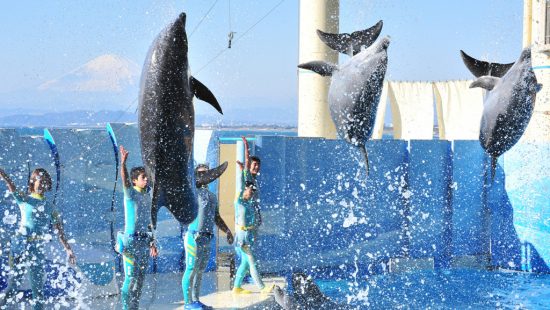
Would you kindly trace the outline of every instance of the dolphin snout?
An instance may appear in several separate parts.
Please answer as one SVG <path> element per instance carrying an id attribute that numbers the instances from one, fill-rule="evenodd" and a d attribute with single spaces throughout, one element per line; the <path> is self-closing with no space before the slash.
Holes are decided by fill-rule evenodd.
<path id="1" fill-rule="evenodd" d="M 186 16 L 185 12 L 182 12 L 179 16 L 176 22 L 179 23 L 180 23 L 184 26 L 185 26 L 186 20 Z"/>
<path id="2" fill-rule="evenodd" d="M 524 61 L 532 59 L 531 58 L 531 47 L 526 47 L 522 52 L 520 56 L 520 61 Z"/>
<path id="3" fill-rule="evenodd" d="M 389 36 L 385 36 L 387 37 L 382 38 L 380 44 L 380 48 L 383 49 L 387 49 L 390 43 L 391 39 L 391 37 Z"/>

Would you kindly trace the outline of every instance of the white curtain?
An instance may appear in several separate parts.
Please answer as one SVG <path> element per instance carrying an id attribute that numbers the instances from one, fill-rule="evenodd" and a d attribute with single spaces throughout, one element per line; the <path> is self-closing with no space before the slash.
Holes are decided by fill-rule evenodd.
<path id="1" fill-rule="evenodd" d="M 393 118 L 394 138 L 407 140 L 414 139 L 433 139 L 434 118 L 433 97 L 433 87 L 431 82 L 393 82 L 389 81 L 389 94 Z"/>
<path id="2" fill-rule="evenodd" d="M 382 139 L 384 127 L 384 123 L 387 103 L 388 87 L 388 82 L 384 81 L 383 87 L 378 107 L 372 135 L 372 139 Z"/>
<path id="3" fill-rule="evenodd" d="M 444 82 L 434 82 L 434 91 L 436 95 L 436 103 L 438 118 L 439 134 L 439 138 L 448 140 L 467 139 L 478 139 L 479 135 L 480 122 L 483 109 L 483 90 L 480 88 L 469 89 L 469 85 L 474 81 L 444 81 Z"/>

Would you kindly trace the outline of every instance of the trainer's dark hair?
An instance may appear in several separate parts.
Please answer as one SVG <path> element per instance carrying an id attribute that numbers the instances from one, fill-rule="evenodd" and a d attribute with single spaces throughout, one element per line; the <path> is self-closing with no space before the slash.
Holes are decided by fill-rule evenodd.
<path id="1" fill-rule="evenodd" d="M 28 181 L 28 190 L 30 193 L 34 192 L 34 185 L 36 181 L 41 180 L 43 179 L 45 183 L 45 190 L 47 191 L 51 190 L 52 186 L 52 181 L 51 177 L 47 171 L 43 168 L 36 168 L 31 174 L 31 175 Z"/>
<path id="2" fill-rule="evenodd" d="M 202 164 L 198 164 L 195 168 L 195 173 L 197 173 L 199 169 L 202 169 L 209 170 L 209 165 L 204 163 L 200 163 Z"/>
<path id="3" fill-rule="evenodd" d="M 143 166 L 139 166 L 137 167 L 133 167 L 131 170 L 130 175 L 131 181 L 138 179 L 139 175 L 144 174 L 145 174 L 145 169 Z"/>
<path id="4" fill-rule="evenodd" d="M 251 156 L 250 159 L 251 163 L 252 161 L 256 161 L 258 164 L 261 164 L 261 161 L 259 157 L 257 156 Z"/>

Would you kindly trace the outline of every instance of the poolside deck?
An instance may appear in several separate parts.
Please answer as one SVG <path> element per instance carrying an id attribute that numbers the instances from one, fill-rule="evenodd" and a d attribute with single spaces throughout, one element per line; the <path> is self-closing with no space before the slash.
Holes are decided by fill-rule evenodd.
<path id="1" fill-rule="evenodd" d="M 251 284 L 246 284 L 242 287 L 254 292 L 252 294 L 234 295 L 231 292 L 229 286 L 229 271 L 220 270 L 215 272 L 208 272 L 204 275 L 201 293 L 201 302 L 217 309 L 281 309 L 274 300 L 273 294 L 260 294 L 258 288 Z M 158 282 L 156 290 L 156 298 L 151 304 L 153 275 L 147 275 L 146 282 L 140 304 L 140 309 L 159 309 L 163 310 L 174 309 L 184 309 L 181 285 L 182 273 L 166 273 L 157 275 Z M 91 309 L 121 309 L 120 295 L 103 298 L 98 298 L 85 300 L 84 303 Z M 284 278 L 278 277 L 264 278 L 266 285 L 274 284 L 284 287 L 285 283 Z"/>

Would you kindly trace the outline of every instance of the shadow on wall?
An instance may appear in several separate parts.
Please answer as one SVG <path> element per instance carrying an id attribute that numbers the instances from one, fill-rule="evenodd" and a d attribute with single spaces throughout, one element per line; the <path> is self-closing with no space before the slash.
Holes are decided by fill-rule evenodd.
<path id="1" fill-rule="evenodd" d="M 549 273 L 550 269 L 544 258 L 539 255 L 539 252 L 532 243 L 520 240 L 515 224 L 518 220 L 513 217 L 530 217 L 527 219 L 530 223 L 537 220 L 530 214 L 526 214 L 516 211 L 523 206 L 513 206 L 506 189 L 506 176 L 503 167 L 499 164 L 496 171 L 495 180 L 488 188 L 488 204 L 491 214 L 491 265 L 497 267 L 507 269 L 526 271 Z"/>

